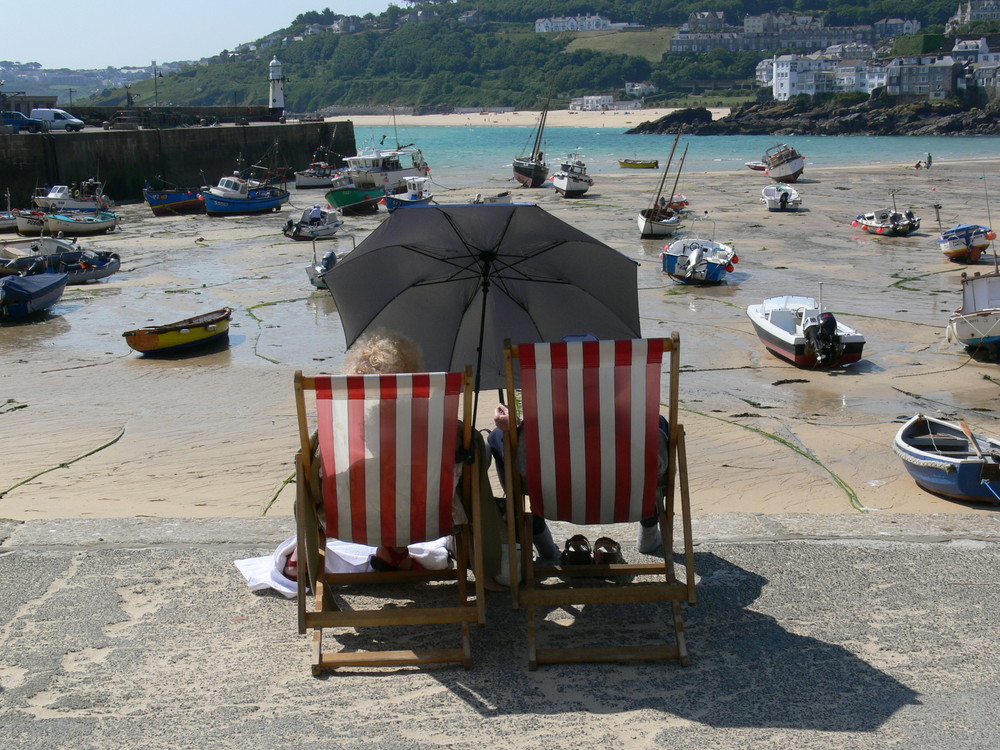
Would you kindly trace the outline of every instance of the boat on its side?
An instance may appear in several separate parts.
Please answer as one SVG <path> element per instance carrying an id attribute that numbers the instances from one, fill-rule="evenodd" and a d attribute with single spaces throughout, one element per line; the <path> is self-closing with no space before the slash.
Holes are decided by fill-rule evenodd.
<path id="1" fill-rule="evenodd" d="M 854 363 L 861 359 L 865 340 L 862 334 L 839 321 L 831 312 L 824 311 L 813 297 L 787 295 L 766 299 L 760 304 L 748 305 L 747 314 L 760 340 L 770 352 L 800 367 L 835 367 Z"/>
<path id="2" fill-rule="evenodd" d="M 22 275 L 45 274 L 67 274 L 69 285 L 82 284 L 107 278 L 120 270 L 121 264 L 120 255 L 110 251 L 75 250 L 73 251 L 25 256 L 8 259 L 0 258 L 0 272 L 18 273 Z"/>
<path id="3" fill-rule="evenodd" d="M 343 224 L 343 220 L 338 216 L 336 210 L 329 207 L 322 207 L 317 205 L 303 210 L 298 221 L 288 220 L 283 230 L 283 235 L 294 240 L 320 240 L 333 238 Z M 319 215 L 314 217 L 314 212 Z"/>
<path id="4" fill-rule="evenodd" d="M 128 331 L 122 334 L 130 348 L 145 355 L 159 355 L 172 354 L 223 342 L 228 340 L 232 308 L 227 307 L 172 323 L 159 326 L 150 326 Z"/>
<path id="5" fill-rule="evenodd" d="M 274 185 L 243 177 L 237 173 L 222 177 L 216 185 L 200 194 L 204 202 L 206 213 L 212 215 L 253 214 L 281 210 L 281 206 L 288 202 L 290 196 L 288 191 Z"/>
<path id="6" fill-rule="evenodd" d="M 893 450 L 901 458 L 908 473 L 920 487 L 935 494 L 962 501 L 1000 503 L 1000 441 L 975 433 L 964 423 L 956 423 L 917 414 L 901 426 L 893 441 Z"/>
<path id="7" fill-rule="evenodd" d="M 586 164 L 581 160 L 576 158 L 569 158 L 561 163 L 560 169 L 549 178 L 556 192 L 566 198 L 570 198 L 583 196 L 593 185 L 593 181 L 587 172 Z"/>
<path id="8" fill-rule="evenodd" d="M 48 309 L 58 302 L 68 281 L 67 274 L 55 274 L 39 273 L 27 275 L 12 274 L 0 275 L 0 320 L 7 321 L 21 319 Z"/>
<path id="9" fill-rule="evenodd" d="M 686 238 L 676 241 L 665 247 L 660 256 L 663 272 L 679 283 L 701 285 L 716 284 L 721 283 L 739 261 L 734 249 L 729 245 L 706 239 Z"/>
<path id="10" fill-rule="evenodd" d="M 44 215 L 44 230 L 54 235 L 61 234 L 67 236 L 89 235 L 110 232 L 115 230 L 119 223 L 119 218 L 116 213 L 108 211 L 93 212 L 55 213 Z"/>
<path id="11" fill-rule="evenodd" d="M 108 210 L 115 203 L 103 193 L 103 183 L 96 179 L 92 178 L 82 182 L 79 186 L 74 185 L 55 185 L 49 188 L 38 188 L 32 200 L 36 207 L 44 211 L 89 211 Z"/>
<path id="12" fill-rule="evenodd" d="M 982 225 L 972 224 L 959 224 L 943 231 L 939 240 L 939 246 L 946 257 L 950 260 L 967 263 L 977 263 L 984 252 L 996 238 L 996 233 L 990 228 Z"/>
<path id="13" fill-rule="evenodd" d="M 859 228 L 863 231 L 884 236 L 906 236 L 920 229 L 920 220 L 911 209 L 901 212 L 894 209 L 887 208 L 859 215 L 852 222 L 852 227 Z"/>
<path id="14" fill-rule="evenodd" d="M 801 206 L 801 197 L 794 187 L 780 183 L 765 186 L 761 192 L 761 200 L 766 206 L 768 211 L 774 212 L 791 211 L 797 211 Z"/>
<path id="15" fill-rule="evenodd" d="M 544 185 L 548 176 L 548 168 L 545 162 L 542 147 L 546 121 L 551 99 L 551 90 L 542 109 L 534 134 L 532 149 L 530 153 L 515 157 L 512 164 L 514 178 L 521 185 L 528 188 L 538 188 Z"/>
<path id="16" fill-rule="evenodd" d="M 656 159 L 644 159 L 635 158 L 631 159 L 618 159 L 619 168 L 634 169 L 658 169 L 659 165 L 659 161 Z"/>
<path id="17" fill-rule="evenodd" d="M 962 305 L 950 316 L 946 331 L 946 339 L 952 343 L 958 343 L 972 350 L 983 350 L 992 355 L 1000 353 L 1000 273 L 994 272 L 982 274 L 976 273 L 971 276 L 963 272 L 961 281 L 962 291 Z"/>
<path id="18" fill-rule="evenodd" d="M 338 209 L 345 215 L 357 215 L 374 213 L 378 211 L 379 203 L 386 194 L 382 188 L 360 188 L 354 184 L 346 174 L 338 174 L 332 180 L 331 188 L 325 196 L 330 206 Z"/>
<path id="19" fill-rule="evenodd" d="M 202 194 L 206 189 L 205 187 L 195 188 L 167 188 L 155 189 L 148 186 L 143 189 L 143 197 L 155 216 L 164 216 L 194 214 L 205 213 L 205 206 Z"/>
<path id="20" fill-rule="evenodd" d="M 805 159 L 796 149 L 786 144 L 779 144 L 766 150 L 762 159 L 767 165 L 765 172 L 774 182 L 785 183 L 795 183 L 804 171 Z"/>
<path id="21" fill-rule="evenodd" d="M 387 210 L 391 213 L 400 208 L 417 205 L 426 205 L 432 201 L 433 195 L 429 187 L 430 179 L 426 177 L 407 177 L 406 182 L 406 188 L 404 192 L 385 195 L 384 200 Z"/>

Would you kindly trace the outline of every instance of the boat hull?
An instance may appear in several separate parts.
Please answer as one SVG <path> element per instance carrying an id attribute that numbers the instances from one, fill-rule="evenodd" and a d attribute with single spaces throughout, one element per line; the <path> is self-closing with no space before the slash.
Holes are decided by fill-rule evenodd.
<path id="1" fill-rule="evenodd" d="M 206 214 L 211 215 L 252 214 L 280 211 L 283 204 L 287 203 L 289 199 L 289 192 L 278 188 L 268 188 L 258 192 L 252 191 L 248 197 L 240 198 L 216 195 L 209 191 L 202 193 Z"/>
<path id="2" fill-rule="evenodd" d="M 945 256 L 952 261 L 968 263 L 977 263 L 990 244 L 995 235 L 990 228 L 980 225 L 960 225 L 944 231 L 939 240 L 939 246 Z"/>
<path id="3" fill-rule="evenodd" d="M 385 194 L 382 189 L 364 189 L 353 186 L 335 188 L 326 193 L 326 198 L 329 204 L 333 207 L 341 209 L 344 214 L 364 214 L 377 212 L 379 204 Z"/>
<path id="4" fill-rule="evenodd" d="M 144 189 L 143 193 L 145 201 L 155 216 L 166 216 L 205 213 L 204 201 L 199 191 L 192 189 L 174 189 L 160 190 Z"/>
<path id="5" fill-rule="evenodd" d="M 675 213 L 665 214 L 658 209 L 643 209 L 637 217 L 637 224 L 642 238 L 659 238 L 673 236 L 681 227 L 680 216 Z"/>
<path id="6" fill-rule="evenodd" d="M 116 214 L 109 212 L 102 212 L 98 213 L 80 213 L 75 215 L 67 214 L 47 214 L 44 220 L 45 230 L 52 234 L 62 234 L 68 236 L 88 235 L 105 233 L 113 231 L 117 227 L 119 219 Z"/>
<path id="7" fill-rule="evenodd" d="M 548 170 L 547 166 L 544 162 L 521 158 L 513 160 L 513 174 L 516 181 L 522 185 L 529 188 L 538 188 L 544 185 L 548 176 Z"/>
<path id="8" fill-rule="evenodd" d="M 12 276 L 0 277 L 0 320 L 17 320 L 39 313 L 53 306 L 60 298 L 68 282 L 68 276 L 64 274 L 52 274 L 43 273 L 26 276 Z"/>
<path id="9" fill-rule="evenodd" d="M 659 165 L 659 160 L 619 159 L 618 161 L 620 168 L 633 169 L 658 169 Z"/>
<path id="10" fill-rule="evenodd" d="M 811 368 L 828 368 L 854 364 L 862 358 L 865 339 L 863 335 L 837 321 L 836 333 L 842 346 L 839 357 L 829 357 L 822 362 L 818 361 L 816 352 L 809 340 L 803 333 L 801 320 L 796 319 L 795 310 L 799 307 L 816 311 L 814 299 L 797 297 L 766 299 L 764 303 L 747 307 L 747 314 L 759 339 L 768 351 L 798 367 Z M 783 300 L 800 301 L 806 304 L 782 307 Z M 773 307 L 770 319 L 767 312 L 768 304 Z M 778 323 L 778 316 L 783 316 L 783 325 Z"/>
<path id="11" fill-rule="evenodd" d="M 797 211 L 801 205 L 801 199 L 797 191 L 781 184 L 769 185 L 762 189 L 761 200 L 765 205 L 768 211 L 775 212 Z"/>
<path id="12" fill-rule="evenodd" d="M 228 341 L 230 320 L 232 311 L 229 307 L 209 313 L 162 326 L 144 328 L 127 331 L 122 334 L 130 348 L 145 355 L 156 355 L 173 354 Z"/>
<path id="13" fill-rule="evenodd" d="M 569 198 L 581 197 L 586 194 L 591 186 L 590 180 L 586 181 L 571 178 L 561 177 L 557 174 L 552 177 L 552 183 L 556 193 L 564 197 Z"/>
<path id="14" fill-rule="evenodd" d="M 30 274 L 42 273 L 47 274 L 66 273 L 70 285 L 82 284 L 107 278 L 121 269 L 120 255 L 109 251 L 76 251 L 26 256 L 22 256 L 14 259 L 0 260 L 0 266 Z"/>
<path id="15" fill-rule="evenodd" d="M 661 254 L 662 271 L 678 283 L 698 285 L 720 284 L 733 269 L 738 259 L 732 247 L 709 240 L 690 238 L 677 241 L 668 246 Z"/>
<path id="16" fill-rule="evenodd" d="M 384 200 L 387 210 L 391 213 L 398 209 L 410 206 L 425 205 L 429 204 L 433 200 L 433 195 L 426 195 L 420 198 L 411 198 L 404 194 L 398 195 L 386 195 Z"/>
<path id="17" fill-rule="evenodd" d="M 1000 491 L 1000 466 L 992 453 L 1000 450 L 1000 442 L 980 435 L 972 435 L 984 457 L 980 458 L 970 444 L 960 425 L 920 415 L 916 415 L 905 423 L 896 434 L 893 444 L 894 452 L 901 458 L 908 473 L 920 487 L 935 494 L 962 501 L 999 503 L 998 498 L 985 482 L 989 482 L 995 490 Z"/>
<path id="18" fill-rule="evenodd" d="M 37 211 L 18 211 L 16 214 L 16 227 L 19 234 L 29 235 L 40 234 L 45 230 L 45 214 Z"/>

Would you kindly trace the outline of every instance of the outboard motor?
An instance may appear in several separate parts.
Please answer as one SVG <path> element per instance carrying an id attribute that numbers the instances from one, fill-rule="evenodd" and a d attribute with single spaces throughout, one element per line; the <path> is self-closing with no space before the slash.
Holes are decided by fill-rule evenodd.
<path id="1" fill-rule="evenodd" d="M 783 210 L 787 209 L 788 199 L 789 201 L 789 196 L 788 192 L 784 190 L 780 192 L 779 201 L 780 208 Z"/>
<path id="2" fill-rule="evenodd" d="M 335 251 L 332 250 L 325 253 L 321 261 L 323 272 L 325 272 L 332 268 L 337 263 L 337 257 Z"/>
<path id="3" fill-rule="evenodd" d="M 803 333 L 809 345 L 814 351 L 817 365 L 836 365 L 840 361 L 843 350 L 843 346 L 837 333 L 837 323 L 833 314 L 829 312 L 822 312 L 815 316 L 811 316 L 803 322 Z"/>

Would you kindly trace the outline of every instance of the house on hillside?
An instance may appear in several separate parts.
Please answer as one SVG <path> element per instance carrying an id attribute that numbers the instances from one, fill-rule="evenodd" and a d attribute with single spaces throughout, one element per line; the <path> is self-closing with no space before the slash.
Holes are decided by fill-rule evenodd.
<path id="1" fill-rule="evenodd" d="M 591 15 L 581 16 L 541 18 L 535 21 L 535 33 L 545 33 L 569 31 L 610 30 L 614 27 L 609 19 L 599 15 Z"/>
<path id="2" fill-rule="evenodd" d="M 918 33 L 922 27 L 921 22 L 915 19 L 884 18 L 874 23 L 873 25 L 876 37 L 881 38 L 888 38 L 901 35 L 909 35 Z"/>
<path id="3" fill-rule="evenodd" d="M 973 21 L 990 20 L 1000 20 L 1000 0 L 971 0 L 968 2 L 960 3 L 956 13 L 946 24 L 946 33 L 951 33 L 960 27 Z"/>
<path id="4" fill-rule="evenodd" d="M 963 64 L 956 62 L 950 55 L 941 57 L 931 56 L 920 56 L 895 58 L 888 62 L 886 88 L 890 95 L 916 99 L 925 98 L 933 101 L 946 98 L 955 92 L 958 78 L 963 72 Z"/>
<path id="5" fill-rule="evenodd" d="M 659 91 L 658 87 L 650 82 L 625 82 L 625 88 L 626 94 L 638 97 L 642 97 L 656 93 Z"/>

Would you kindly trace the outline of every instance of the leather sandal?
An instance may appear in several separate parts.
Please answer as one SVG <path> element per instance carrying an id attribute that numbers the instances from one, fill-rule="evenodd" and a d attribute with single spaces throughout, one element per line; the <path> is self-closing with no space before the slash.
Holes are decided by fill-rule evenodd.
<path id="1" fill-rule="evenodd" d="M 594 563 L 590 542 L 584 535 L 577 534 L 566 541 L 564 549 L 561 555 L 561 565 L 588 565 Z"/>
<path id="2" fill-rule="evenodd" d="M 623 564 L 624 560 L 619 543 L 608 537 L 601 537 L 596 540 L 594 550 L 594 562 L 599 565 L 610 564 Z"/>

